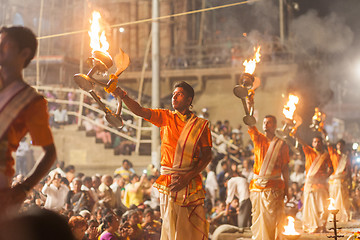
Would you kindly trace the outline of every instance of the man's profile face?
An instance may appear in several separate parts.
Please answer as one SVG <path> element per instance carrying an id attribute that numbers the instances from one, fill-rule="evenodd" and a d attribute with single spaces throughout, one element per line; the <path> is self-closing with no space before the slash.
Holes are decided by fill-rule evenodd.
<path id="1" fill-rule="evenodd" d="M 264 118 L 263 123 L 263 130 L 266 132 L 275 133 L 276 127 L 276 126 L 275 122 L 273 118 Z"/>
<path id="2" fill-rule="evenodd" d="M 192 98 L 187 96 L 187 94 L 182 87 L 178 87 L 173 91 L 172 98 L 172 105 L 175 110 L 181 111 L 189 108 L 191 103 Z"/>

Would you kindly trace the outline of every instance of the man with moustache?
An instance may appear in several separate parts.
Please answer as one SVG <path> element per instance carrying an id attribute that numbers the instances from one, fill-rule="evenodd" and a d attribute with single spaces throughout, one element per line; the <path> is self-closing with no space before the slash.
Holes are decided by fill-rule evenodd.
<path id="1" fill-rule="evenodd" d="M 116 97 L 121 98 L 128 108 L 135 114 L 143 118 L 153 124 L 161 128 L 161 174 L 154 184 L 160 193 L 160 203 L 162 220 L 161 240 L 184 239 L 207 239 L 209 227 L 205 217 L 204 203 L 205 193 L 202 184 L 202 180 L 199 173 L 206 167 L 211 160 L 211 149 L 212 145 L 209 124 L 207 120 L 197 117 L 190 109 L 194 96 L 194 89 L 187 83 L 183 81 L 175 84 L 172 96 L 172 105 L 175 111 L 145 108 L 129 97 L 124 90 L 117 88 L 113 93 Z"/>
<path id="2" fill-rule="evenodd" d="M 304 231 L 309 233 L 322 232 L 326 232 L 326 223 L 328 215 L 327 208 L 329 204 L 328 197 L 329 199 L 328 184 L 328 178 L 333 172 L 333 167 L 329 155 L 325 150 L 322 138 L 321 136 L 315 136 L 312 141 L 312 148 L 301 139 L 297 138 L 299 142 L 303 147 L 303 151 L 305 155 L 305 162 L 306 178 L 304 188 L 304 194 L 303 215 L 302 219 Z"/>
<path id="3" fill-rule="evenodd" d="M 254 164 L 253 168 L 254 176 L 250 183 L 250 198 L 252 205 L 252 239 L 261 240 L 272 240 L 277 239 L 283 230 L 284 212 L 284 196 L 287 195 L 289 176 L 289 171 L 288 167 L 289 159 L 289 150 L 287 145 L 280 139 L 275 136 L 276 124 L 276 118 L 272 115 L 266 115 L 263 121 L 263 129 L 265 134 L 260 133 L 255 126 L 249 126 L 248 132 L 254 144 Z"/>

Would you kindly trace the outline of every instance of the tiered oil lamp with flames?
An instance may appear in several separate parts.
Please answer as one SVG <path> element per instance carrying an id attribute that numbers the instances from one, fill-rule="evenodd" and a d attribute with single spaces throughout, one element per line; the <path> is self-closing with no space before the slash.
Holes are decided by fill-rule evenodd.
<path id="1" fill-rule="evenodd" d="M 87 74 L 75 74 L 73 78 L 76 84 L 83 90 L 89 93 L 98 104 L 100 108 L 104 111 L 106 120 L 115 128 L 120 129 L 123 127 L 123 121 L 121 117 L 122 101 L 119 100 L 116 113 L 114 113 L 103 103 L 98 95 L 94 92 L 95 84 L 103 87 L 106 92 L 111 93 L 116 89 L 119 75 L 127 68 L 130 62 L 129 56 L 120 49 L 120 53 L 116 57 L 117 61 L 116 62 L 117 70 L 115 74 L 111 74 L 108 82 L 102 82 L 94 77 L 95 74 L 104 76 L 107 75 L 109 68 L 113 66 L 113 60 L 108 52 L 109 46 L 104 32 L 103 30 L 100 36 L 100 25 L 99 21 L 101 17 L 99 12 L 93 12 L 93 18 L 91 22 L 91 30 L 89 33 L 91 40 L 90 45 L 92 49 L 92 56 L 88 58 L 88 62 L 91 68 Z"/>
<path id="2" fill-rule="evenodd" d="M 245 60 L 242 66 L 245 66 L 245 70 L 241 75 L 239 80 L 239 84 L 234 87 L 233 92 L 235 96 L 241 99 L 246 115 L 242 118 L 245 124 L 250 126 L 255 125 L 256 121 L 255 117 L 253 116 L 254 112 L 254 107 L 253 103 L 254 91 L 260 84 L 260 79 L 255 77 L 253 74 L 256 67 L 256 63 L 260 62 L 260 47 L 258 47 L 255 52 L 254 58 L 250 60 Z M 246 98 L 252 99 L 249 102 L 249 108 L 246 102 Z"/>

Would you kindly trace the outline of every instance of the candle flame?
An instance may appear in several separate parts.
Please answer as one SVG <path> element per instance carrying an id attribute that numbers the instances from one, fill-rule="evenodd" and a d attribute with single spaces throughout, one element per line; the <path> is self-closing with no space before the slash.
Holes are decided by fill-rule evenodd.
<path id="1" fill-rule="evenodd" d="M 288 221 L 288 225 L 284 226 L 284 230 L 286 230 L 282 233 L 285 235 L 300 235 L 298 234 L 300 233 L 296 232 L 295 227 L 295 219 L 293 217 L 289 216 L 287 217 Z"/>
<path id="2" fill-rule="evenodd" d="M 330 204 L 329 205 L 328 210 L 336 210 L 335 205 L 335 200 L 332 198 L 327 199 L 330 200 Z"/>
<path id="3" fill-rule="evenodd" d="M 299 97 L 298 97 L 295 95 L 291 94 L 290 93 L 288 102 L 286 104 L 283 109 L 283 113 L 287 119 L 291 119 L 292 121 L 294 113 L 296 109 L 296 105 L 297 105 L 299 101 Z"/>
<path id="4" fill-rule="evenodd" d="M 253 59 L 247 60 L 246 59 L 243 63 L 243 66 L 245 66 L 245 73 L 253 74 L 255 70 L 256 66 L 257 65 L 255 64 L 260 62 L 260 58 L 261 56 L 260 51 L 261 47 L 259 46 L 256 50 L 255 46 L 254 49 L 255 53 Z"/>
<path id="5" fill-rule="evenodd" d="M 91 41 L 90 44 L 91 49 L 92 47 L 92 52 L 96 51 L 100 51 L 109 54 L 107 51 L 109 48 L 109 43 L 108 43 L 105 35 L 105 31 L 101 31 L 100 22 L 101 16 L 99 12 L 95 11 L 92 14 L 92 20 L 90 20 L 91 26 L 91 31 L 88 32 Z"/>

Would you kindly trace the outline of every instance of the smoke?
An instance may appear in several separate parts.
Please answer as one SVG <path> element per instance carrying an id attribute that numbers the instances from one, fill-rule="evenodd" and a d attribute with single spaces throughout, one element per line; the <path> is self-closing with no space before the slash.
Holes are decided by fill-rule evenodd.
<path id="1" fill-rule="evenodd" d="M 295 50 L 300 54 L 311 54 L 315 53 L 328 54 L 336 54 L 345 51 L 352 43 L 354 38 L 354 34 L 348 25 L 346 25 L 344 19 L 340 18 L 337 14 L 333 13 L 323 18 L 320 18 L 316 10 L 311 10 L 291 22 L 291 37 L 295 44 L 294 50 Z"/>
<path id="2" fill-rule="evenodd" d="M 309 10 L 308 12 L 293 20 L 290 25 L 290 40 L 291 48 L 297 60 L 299 68 L 295 78 L 289 87 L 297 90 L 302 96 L 303 105 L 301 111 L 306 126 L 310 121 L 315 107 L 323 108 L 336 98 L 335 93 L 342 86 L 339 86 L 339 80 L 344 84 L 345 71 L 342 63 L 346 56 L 347 51 L 354 41 L 354 34 L 350 27 L 345 23 L 345 19 L 333 12 L 321 18 L 316 10 Z M 307 135 L 311 135 L 306 127 L 301 131 L 308 131 Z"/>
<path id="3" fill-rule="evenodd" d="M 254 16 L 253 20 L 255 23 L 259 31 L 269 34 L 276 34 L 278 31 L 279 26 L 278 21 L 279 17 L 279 10 L 274 1 L 270 1 L 266 0 L 268 1 L 260 1 L 253 4 L 253 12 Z"/>

